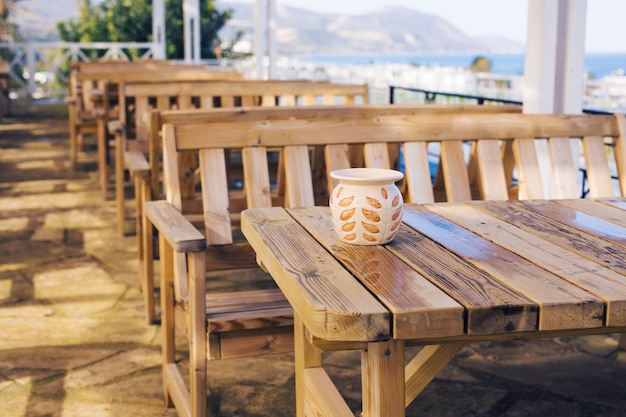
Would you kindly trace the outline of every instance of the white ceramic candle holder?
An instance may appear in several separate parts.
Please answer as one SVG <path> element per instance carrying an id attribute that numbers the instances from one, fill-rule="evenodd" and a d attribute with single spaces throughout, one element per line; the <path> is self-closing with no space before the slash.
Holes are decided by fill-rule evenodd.
<path id="1" fill-rule="evenodd" d="M 358 245 L 376 245 L 388 243 L 394 238 L 398 231 L 402 219 L 403 205 L 403 198 L 395 183 L 403 178 L 404 174 L 395 170 L 372 168 L 349 168 L 330 172 L 331 177 L 339 182 L 331 193 L 329 204 L 334 229 L 340 239 L 344 242 Z"/>

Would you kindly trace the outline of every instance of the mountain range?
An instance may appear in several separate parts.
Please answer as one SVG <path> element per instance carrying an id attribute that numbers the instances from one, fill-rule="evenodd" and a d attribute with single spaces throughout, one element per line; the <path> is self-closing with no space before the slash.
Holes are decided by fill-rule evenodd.
<path id="1" fill-rule="evenodd" d="M 284 6 L 279 3 L 277 7 L 277 47 L 279 54 L 290 54 L 335 53 L 339 54 L 358 53 L 446 53 L 473 52 L 482 53 L 507 52 L 516 53 L 523 52 L 524 44 L 496 36 L 472 37 L 465 34 L 440 17 L 404 7 L 396 6 L 387 6 L 365 14 L 355 15 L 321 13 L 294 7 Z M 226 28 L 221 33 L 222 37 L 227 39 L 232 38 L 235 29 L 242 29 L 246 34 L 246 38 L 251 40 L 253 35 L 253 5 L 233 2 L 218 2 L 219 7 L 233 9 L 233 17 Z"/>
<path id="2" fill-rule="evenodd" d="M 523 52 L 524 44 L 496 36 L 476 37 L 468 36 L 442 18 L 409 8 L 397 6 L 387 6 L 368 13 L 354 15 L 323 13 L 279 4 L 277 6 L 277 53 L 286 55 L 313 54 L 403 53 L 468 53 Z M 62 0 L 48 1 L 34 0 L 19 3 L 22 7 L 17 17 L 17 23 L 23 36 L 30 40 L 58 40 L 55 22 L 77 16 L 77 0 Z M 220 9 L 233 9 L 233 17 L 219 34 L 222 39 L 228 41 L 233 39 L 236 32 L 242 30 L 245 34 L 242 45 L 252 45 L 253 36 L 254 4 L 223 1 L 215 1 L 216 6 Z"/>

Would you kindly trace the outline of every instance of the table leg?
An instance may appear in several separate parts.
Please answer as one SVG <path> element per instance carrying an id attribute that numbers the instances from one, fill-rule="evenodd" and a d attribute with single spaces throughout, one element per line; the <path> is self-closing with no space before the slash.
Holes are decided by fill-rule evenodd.
<path id="1" fill-rule="evenodd" d="M 322 351 L 311 344 L 306 337 L 306 331 L 303 323 L 299 316 L 294 311 L 294 331 L 295 371 L 296 393 L 296 417 L 305 417 L 305 390 L 304 373 L 306 368 L 317 367 L 322 367 Z"/>
<path id="2" fill-rule="evenodd" d="M 367 350 L 362 352 L 361 361 L 362 373 L 363 417 L 405 417 L 405 408 L 404 341 L 369 342 Z"/>

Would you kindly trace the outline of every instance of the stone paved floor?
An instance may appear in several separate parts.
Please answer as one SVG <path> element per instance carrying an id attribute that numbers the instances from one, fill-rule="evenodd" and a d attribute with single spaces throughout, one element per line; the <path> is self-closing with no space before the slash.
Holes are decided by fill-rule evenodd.
<path id="1" fill-rule="evenodd" d="M 176 416 L 176 412 L 163 406 L 160 376 L 160 327 L 144 324 L 142 299 L 137 287 L 135 237 L 118 238 L 114 226 L 115 212 L 112 200 L 103 201 L 97 188 L 94 153 L 81 155 L 80 169 L 75 173 L 69 172 L 66 118 L 62 105 L 14 106 L 17 115 L 0 121 L 0 417 L 80 416 L 101 417 Z M 468 345 L 407 410 L 407 416 L 576 416 L 626 416 L 626 353 L 618 351 L 615 336 L 592 337 Z M 209 363 L 209 416 L 278 417 L 294 415 L 293 364 L 291 355 L 272 356 Z M 349 404 L 356 411 L 360 394 L 358 352 L 327 354 L 328 369 L 334 379 L 340 381 Z M 178 354 L 183 365 L 187 362 L 184 348 Z"/>

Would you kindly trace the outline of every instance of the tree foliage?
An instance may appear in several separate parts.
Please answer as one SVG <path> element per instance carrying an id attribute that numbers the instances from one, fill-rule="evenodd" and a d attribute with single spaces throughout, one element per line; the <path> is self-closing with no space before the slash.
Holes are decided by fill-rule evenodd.
<path id="1" fill-rule="evenodd" d="M 74 42 L 152 42 L 152 0 L 104 0 L 101 4 L 91 5 L 90 0 L 79 0 L 79 16 L 64 22 L 59 22 L 57 26 L 60 37 L 63 41 Z M 200 17 L 201 59 L 210 59 L 216 57 L 215 48 L 220 42 L 218 32 L 232 16 L 232 10 L 220 11 L 216 9 L 213 0 L 200 0 Z M 165 0 L 166 38 L 166 59 L 184 59 L 184 38 L 182 0 Z M 227 49 L 233 49 L 231 44 Z"/>
<path id="2" fill-rule="evenodd" d="M 489 72 L 491 71 L 492 63 L 490 59 L 484 56 L 478 56 L 473 59 L 470 69 L 473 72 Z"/>

